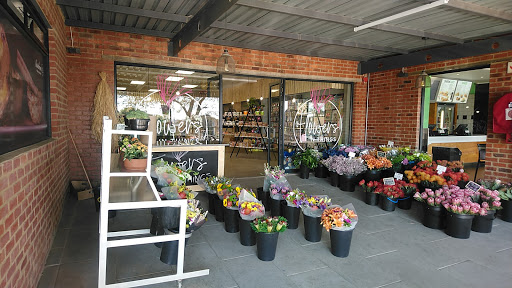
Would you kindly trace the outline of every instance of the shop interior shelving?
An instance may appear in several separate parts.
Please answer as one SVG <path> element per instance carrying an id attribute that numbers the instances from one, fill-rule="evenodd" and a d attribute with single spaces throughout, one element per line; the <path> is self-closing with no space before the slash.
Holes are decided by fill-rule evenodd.
<path id="1" fill-rule="evenodd" d="M 178 286 L 182 288 L 182 279 L 192 278 L 202 276 L 209 275 L 209 269 L 183 273 L 184 259 L 187 200 L 170 200 L 162 201 L 150 176 L 151 161 L 147 161 L 147 166 L 144 172 L 118 172 L 118 169 L 113 168 L 111 151 L 112 135 L 128 134 L 133 136 L 145 135 L 152 139 L 152 131 L 112 130 L 112 120 L 104 116 L 103 127 L 101 178 L 101 201 L 99 230 L 100 236 L 98 287 L 136 287 L 174 281 L 178 281 Z M 163 242 L 168 241 L 178 241 L 178 254 L 176 274 L 145 279 L 111 284 L 106 284 L 107 262 L 107 249 L 110 248 Z M 149 229 L 109 232 L 108 225 L 108 211 L 159 208 L 162 207 L 180 207 L 179 233 L 175 234 L 154 236 L 149 233 Z M 149 140 L 148 147 L 148 159 L 151 159 L 152 151 L 152 144 Z M 150 189 L 143 189 L 149 185 Z"/>
<path id="2" fill-rule="evenodd" d="M 223 136 L 230 136 L 231 140 L 230 143 L 230 147 L 234 148 L 230 156 L 232 156 L 235 148 L 238 148 L 237 154 L 241 148 L 248 149 L 255 149 L 266 150 L 267 148 L 266 141 L 268 141 L 268 125 L 261 121 L 262 115 L 256 115 L 254 109 L 244 115 L 237 112 L 225 112 L 223 127 L 227 130 L 223 132 Z M 261 141 L 259 145 L 248 144 L 244 139 L 254 139 L 254 141 Z M 257 132 L 246 132 L 247 128 L 256 128 Z"/>

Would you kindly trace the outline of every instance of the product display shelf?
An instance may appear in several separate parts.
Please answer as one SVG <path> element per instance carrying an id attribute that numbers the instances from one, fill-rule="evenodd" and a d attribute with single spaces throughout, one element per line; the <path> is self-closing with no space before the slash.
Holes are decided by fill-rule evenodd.
<path id="1" fill-rule="evenodd" d="M 100 235 L 99 246 L 99 258 L 98 287 L 136 287 L 174 281 L 178 281 L 178 286 L 182 287 L 182 279 L 192 278 L 202 276 L 209 275 L 209 269 L 183 273 L 184 259 L 187 200 L 180 200 L 162 201 L 151 178 L 150 173 L 151 162 L 147 161 L 146 172 L 112 172 L 111 168 L 112 164 L 111 149 L 113 134 L 127 134 L 136 136 L 145 135 L 152 139 L 152 132 L 144 131 L 120 130 L 112 130 L 112 120 L 105 116 L 103 123 L 102 160 L 101 173 L 101 200 L 99 231 Z M 178 256 L 176 274 L 139 280 L 122 282 L 111 284 L 106 284 L 107 264 L 107 249 L 112 248 L 178 240 Z M 108 211 L 158 208 L 161 207 L 180 207 L 180 213 L 179 234 L 154 236 L 149 233 L 149 229 L 109 232 L 108 225 Z M 151 159 L 152 151 L 152 144 L 149 140 L 148 147 L 148 159 Z M 117 237 L 124 237 L 118 240 Z"/>
<path id="2" fill-rule="evenodd" d="M 268 139 L 268 125 L 262 121 L 258 121 L 258 117 L 262 117 L 261 115 L 257 115 L 251 112 L 245 115 L 240 115 L 237 113 L 243 120 L 237 119 L 235 122 L 234 126 L 238 128 L 238 131 L 234 130 L 232 136 L 235 140 L 230 142 L 230 147 L 234 148 L 231 152 L 230 157 L 232 157 L 235 150 L 238 148 L 236 155 L 238 156 L 240 149 L 249 149 L 267 150 L 266 146 Z M 247 128 L 257 128 L 257 132 L 247 132 L 252 134 L 256 134 L 259 136 L 249 135 L 244 135 L 247 131 L 243 130 Z M 241 143 L 245 143 L 244 139 L 254 139 L 252 145 L 241 145 Z M 261 141 L 261 144 L 256 142 Z M 226 113 L 232 113 L 231 111 Z M 264 129 L 265 133 L 262 133 Z M 255 125 L 252 123 L 256 123 Z"/>

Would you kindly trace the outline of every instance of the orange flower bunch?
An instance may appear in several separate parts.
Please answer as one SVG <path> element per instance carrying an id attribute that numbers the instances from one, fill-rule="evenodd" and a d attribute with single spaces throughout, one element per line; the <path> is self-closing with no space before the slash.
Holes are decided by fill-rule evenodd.
<path id="1" fill-rule="evenodd" d="M 392 164 L 390 160 L 384 157 L 378 157 L 371 155 L 367 154 L 362 156 L 362 158 L 365 162 L 365 163 L 369 170 L 380 170 L 393 167 L 392 166 Z"/>
<path id="2" fill-rule="evenodd" d="M 347 227 L 347 228 L 352 226 L 352 220 L 357 216 L 354 211 L 348 209 L 344 209 L 340 207 L 334 207 L 325 209 L 321 217 L 321 223 L 328 232 L 331 228 L 338 227 Z"/>

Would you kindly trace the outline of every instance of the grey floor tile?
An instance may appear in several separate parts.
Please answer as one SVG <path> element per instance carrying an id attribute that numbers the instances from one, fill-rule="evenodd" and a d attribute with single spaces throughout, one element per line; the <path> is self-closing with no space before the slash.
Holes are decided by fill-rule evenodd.
<path id="1" fill-rule="evenodd" d="M 512 280 L 510 273 L 507 274 L 491 270 L 487 267 L 478 264 L 472 261 L 466 261 L 443 269 L 448 273 L 459 280 L 462 285 L 463 282 L 465 287 L 483 287 L 491 285 L 496 288 L 502 288 L 509 287 Z"/>
<path id="2" fill-rule="evenodd" d="M 52 247 L 53 248 L 62 248 L 65 246 L 67 239 L 68 236 L 71 229 L 58 228 L 58 229 L 53 240 Z"/>
<path id="3" fill-rule="evenodd" d="M 84 261 L 98 259 L 99 243 L 99 235 L 97 230 L 85 230 L 77 229 L 73 228 L 73 230 L 69 232 L 68 239 L 62 255 L 61 263 L 83 262 Z"/>
<path id="4" fill-rule="evenodd" d="M 52 248 L 49 253 L 47 257 L 45 265 L 47 266 L 52 265 L 60 264 L 64 248 Z"/>
<path id="5" fill-rule="evenodd" d="M 317 287 L 335 287 L 354 288 L 356 287 L 331 269 L 326 267 L 320 268 L 310 271 L 290 276 L 287 277 L 295 283 L 296 287 L 302 287 L 306 288 Z"/>
<path id="6" fill-rule="evenodd" d="M 116 217 L 109 219 L 109 231 L 125 231 L 130 230 L 149 229 L 151 224 L 152 218 L 152 214 L 150 213 L 150 209 L 143 209 L 139 210 L 131 210 L 117 211 Z"/>
<path id="7" fill-rule="evenodd" d="M 251 255 L 251 256 L 244 257 L 228 260 L 225 261 L 227 269 L 240 288 L 278 287 L 281 288 L 295 287 L 295 284 L 279 269 L 272 262 L 259 260 L 256 256 Z"/>
<path id="8" fill-rule="evenodd" d="M 206 239 L 209 244 L 215 252 L 217 256 L 221 259 L 229 259 L 249 255 L 253 255 L 257 252 L 255 246 L 243 246 L 240 244 L 239 237 L 238 233 L 229 233 L 225 232 L 224 227 L 220 225 L 211 226 L 201 227 L 201 232 L 205 235 L 207 235 Z"/>
<path id="9" fill-rule="evenodd" d="M 57 277 L 59 268 L 58 264 L 54 266 L 49 266 L 45 267 L 39 280 L 39 282 L 37 288 L 50 288 L 55 287 Z"/>
<path id="10" fill-rule="evenodd" d="M 95 259 L 94 261 L 78 262 L 62 264 L 60 265 L 57 277 L 54 288 L 67 288 L 71 287 L 76 288 L 94 288 L 98 286 L 98 263 Z"/>
<path id="11" fill-rule="evenodd" d="M 111 248 L 113 255 L 116 259 L 116 280 L 117 282 L 136 277 L 148 278 L 146 276 L 151 274 L 164 272 L 164 274 L 174 274 L 176 270 L 172 269 L 171 265 L 168 265 L 160 261 L 161 249 L 152 244 L 146 244 L 142 245 L 138 245 L 123 247 Z M 187 255 L 187 251 L 185 251 L 185 255 Z"/>
<path id="12" fill-rule="evenodd" d="M 512 264 L 512 248 L 503 250 L 497 252 L 491 253 L 493 252 L 487 254 L 480 257 L 471 257 L 473 262 L 474 262 L 498 272 L 509 273 L 510 275 Z"/>

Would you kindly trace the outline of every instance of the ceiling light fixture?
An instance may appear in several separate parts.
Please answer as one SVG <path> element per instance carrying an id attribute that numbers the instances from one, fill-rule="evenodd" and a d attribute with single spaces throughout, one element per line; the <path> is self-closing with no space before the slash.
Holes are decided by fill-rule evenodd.
<path id="1" fill-rule="evenodd" d="M 416 78 L 415 88 L 426 88 L 431 87 L 431 83 L 430 78 L 426 72 L 427 71 L 423 70 L 420 75 Z"/>
<path id="2" fill-rule="evenodd" d="M 231 102 L 231 105 L 234 105 L 234 102 Z"/>
<path id="3" fill-rule="evenodd" d="M 217 61 L 216 73 L 221 74 L 233 74 L 236 72 L 235 69 L 236 64 L 233 58 L 229 53 L 227 49 L 224 49 L 224 51 L 221 55 Z M 224 22 L 224 23 L 226 27 L 227 20 L 227 13 L 225 13 Z M 225 26 L 224 28 L 224 38 L 226 38 L 225 35 L 226 28 Z"/>
<path id="4" fill-rule="evenodd" d="M 132 80 L 130 83 L 130 84 L 135 85 L 141 85 L 145 84 L 145 81 Z"/>
<path id="5" fill-rule="evenodd" d="M 263 99 L 263 97 L 260 97 L 260 101 L 264 100 Z"/>
<path id="6" fill-rule="evenodd" d="M 190 75 L 196 73 L 193 71 L 179 70 L 174 73 L 186 75 Z"/>
<path id="7" fill-rule="evenodd" d="M 402 70 L 397 74 L 397 77 L 408 77 L 408 73 L 405 72 L 405 68 L 400 69 Z"/>
<path id="8" fill-rule="evenodd" d="M 124 91 L 128 88 L 124 87 L 116 87 L 116 90 L 120 91 Z"/>
<path id="9" fill-rule="evenodd" d="M 150 89 L 147 91 L 152 92 L 158 92 L 161 90 L 157 89 Z"/>
<path id="10" fill-rule="evenodd" d="M 271 92 L 278 92 L 280 90 L 278 89 L 272 89 Z"/>
<path id="11" fill-rule="evenodd" d="M 354 32 L 356 32 L 381 24 L 401 18 L 414 14 L 430 9 L 446 4 L 450 1 L 448 0 L 439 0 L 431 3 L 414 8 L 400 13 L 383 18 L 354 28 Z"/>
<path id="12" fill-rule="evenodd" d="M 175 82 L 180 81 L 184 79 L 183 77 L 170 76 L 166 78 L 166 81 L 173 81 Z"/>
<path id="13" fill-rule="evenodd" d="M 181 87 L 186 88 L 195 88 L 199 85 L 195 85 L 187 84 L 188 85 L 184 85 Z"/>

